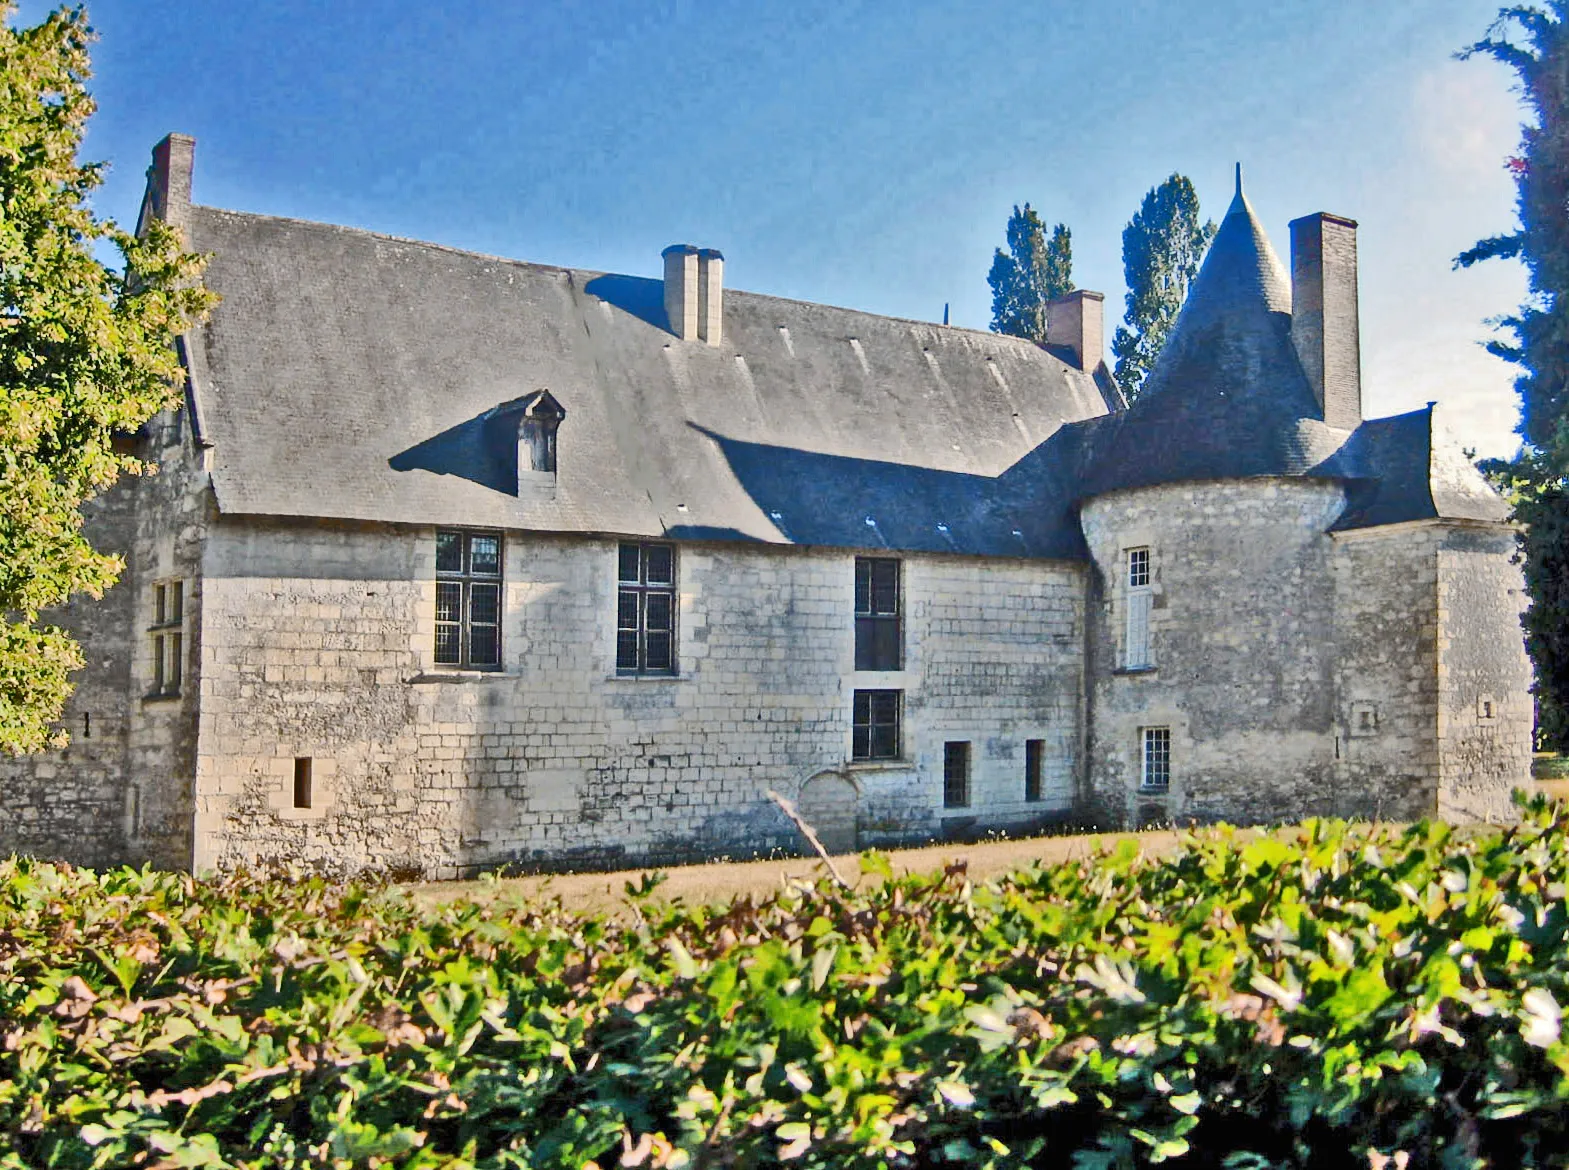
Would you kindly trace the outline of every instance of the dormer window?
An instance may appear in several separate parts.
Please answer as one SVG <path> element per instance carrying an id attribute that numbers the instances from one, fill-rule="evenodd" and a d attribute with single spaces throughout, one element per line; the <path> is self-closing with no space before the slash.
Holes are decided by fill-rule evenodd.
<path id="1" fill-rule="evenodd" d="M 491 413 L 495 450 L 503 459 L 502 450 L 515 442 L 516 471 L 520 489 L 526 483 L 552 482 L 557 470 L 557 431 L 567 412 L 546 388 L 503 404 Z"/>
<path id="2" fill-rule="evenodd" d="M 566 412 L 547 390 L 542 390 L 533 396 L 521 413 L 518 423 L 518 472 L 529 471 L 554 474 L 557 469 L 557 431 Z"/>

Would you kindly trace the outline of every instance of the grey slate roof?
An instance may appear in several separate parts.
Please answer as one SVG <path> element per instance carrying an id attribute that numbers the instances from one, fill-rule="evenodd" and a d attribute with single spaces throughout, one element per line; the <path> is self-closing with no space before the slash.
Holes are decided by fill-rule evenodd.
<path id="1" fill-rule="evenodd" d="M 1346 482 L 1349 505 L 1335 527 L 1347 529 L 1438 517 L 1501 521 L 1508 510 L 1424 410 L 1339 431 L 1324 424 L 1290 341 L 1290 281 L 1239 187 L 1144 395 L 1128 410 L 1104 372 L 1081 372 L 1058 355 L 1022 340 L 726 289 L 723 346 L 679 340 L 667 330 L 661 281 L 517 262 L 327 225 L 192 206 L 187 221 L 195 248 L 213 254 L 206 281 L 224 298 L 211 321 L 184 345 L 203 439 L 214 446 L 212 480 L 221 513 L 1071 559 L 1086 556 L 1076 506 L 1095 494 L 1165 482 L 1303 475 Z M 498 407 L 545 388 L 564 406 L 555 492 L 519 483 L 514 446 L 492 421 Z"/>
<path id="2" fill-rule="evenodd" d="M 1332 454 L 1348 437 L 1314 417 L 1319 411 L 1290 339 L 1290 281 L 1240 189 L 1219 229 L 1148 384 L 1131 409 L 1095 432 L 1093 456 L 1082 487 L 1083 495 L 1173 481 L 1304 474 Z"/>
<path id="3" fill-rule="evenodd" d="M 1327 426 L 1291 343 L 1291 281 L 1241 189 L 1237 191 L 1143 393 L 1129 410 L 1081 423 L 1078 499 L 1121 489 L 1175 482 L 1275 476 L 1302 476 L 1346 481 L 1349 505 L 1334 527 L 1340 530 L 1429 518 L 1503 520 L 1509 510 L 1452 441 L 1433 429 L 1431 409 L 1386 419 L 1366 420 L 1352 431 Z"/>
<path id="4" fill-rule="evenodd" d="M 1076 525 L 1041 524 L 1039 492 L 999 490 L 998 477 L 1067 422 L 1101 414 L 1112 404 L 1093 376 L 1022 340 L 725 289 L 723 346 L 676 339 L 666 329 L 661 281 L 514 262 L 333 226 L 193 206 L 188 221 L 194 247 L 213 254 L 206 280 L 223 301 L 190 346 L 192 374 L 202 400 L 218 507 L 225 514 L 250 514 L 1035 556 L 1077 556 L 1082 547 Z M 563 406 L 555 498 L 518 487 L 511 452 L 495 443 L 484 416 L 498 405 L 545 387 Z"/>

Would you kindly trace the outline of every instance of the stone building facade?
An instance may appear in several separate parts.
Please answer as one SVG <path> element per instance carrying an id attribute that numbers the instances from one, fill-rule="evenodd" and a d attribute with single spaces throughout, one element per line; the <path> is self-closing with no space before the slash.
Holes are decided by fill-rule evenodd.
<path id="1" fill-rule="evenodd" d="M 224 298 L 211 321 L 182 340 L 186 399 L 136 437 L 157 473 L 124 482 L 92 507 L 94 540 L 127 555 L 122 583 L 65 614 L 88 651 L 60 752 L 2 765 L 0 848 L 103 864 L 127 861 L 209 870 L 293 860 L 332 872 L 380 869 L 450 877 L 500 865 L 571 867 L 792 851 L 801 843 L 767 792 L 790 796 L 836 848 L 854 848 L 1082 821 L 1103 825 L 1217 819 L 1257 822 L 1314 815 L 1500 817 L 1528 771 L 1532 711 L 1518 617 L 1523 595 L 1504 507 L 1435 426 L 1432 411 L 1363 421 L 1357 356 L 1354 223 L 1323 215 L 1296 222 L 1289 279 L 1239 190 L 1147 391 L 1129 408 L 1101 363 L 1101 298 L 1084 292 L 1055 307 L 1048 345 L 725 290 L 723 256 L 686 246 L 667 249 L 662 281 L 548 268 L 335 227 L 210 209 L 190 203 L 193 143 L 176 134 L 155 149 L 144 213 L 178 224 L 212 260 L 206 279 Z"/>

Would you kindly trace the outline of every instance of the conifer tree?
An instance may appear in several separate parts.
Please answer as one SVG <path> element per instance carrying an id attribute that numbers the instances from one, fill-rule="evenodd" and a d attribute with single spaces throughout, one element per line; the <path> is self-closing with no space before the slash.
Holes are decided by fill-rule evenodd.
<path id="1" fill-rule="evenodd" d="M 997 248 L 987 280 L 993 292 L 992 331 L 1045 343 L 1047 333 L 1047 302 L 1074 290 L 1071 274 L 1071 232 L 1063 223 L 1056 224 L 1049 239 L 1038 213 L 1027 202 L 1022 210 L 1015 204 L 1006 229 L 1008 252 Z"/>
<path id="2" fill-rule="evenodd" d="M 65 631 L 40 621 L 40 614 L 83 592 L 96 597 L 113 584 L 122 566 L 120 558 L 93 550 L 82 532 L 81 504 L 142 464 L 111 447 L 114 435 L 130 433 L 174 399 L 180 371 L 171 340 L 210 300 L 197 284 L 199 258 L 184 253 L 177 232 L 155 221 L 140 239 L 93 215 L 87 199 L 103 178 L 103 165 L 78 160 L 82 134 L 95 105 L 87 90 L 91 31 L 82 8 L 62 8 L 32 27 L 14 27 L 14 0 L 0 0 L 0 752 L 35 751 L 64 740 L 50 730 L 71 690 L 68 675 L 83 664 L 79 648 Z M 100 241 L 118 249 L 124 268 L 108 268 L 94 256 Z"/>
<path id="3" fill-rule="evenodd" d="M 1483 240 L 1455 260 L 1459 268 L 1490 258 L 1518 258 L 1527 266 L 1529 300 L 1500 324 L 1514 336 L 1488 342 L 1489 351 L 1523 368 L 1515 384 L 1520 400 L 1522 448 L 1515 460 L 1491 460 L 1482 467 L 1512 495 L 1516 519 L 1524 523 L 1523 552 L 1530 604 L 1525 619 L 1527 645 L 1535 667 L 1539 740 L 1544 746 L 1569 747 L 1569 0 L 1548 0 L 1547 4 L 1504 7 L 1485 38 L 1460 54 L 1490 56 L 1514 69 L 1527 115 L 1518 152 L 1507 164 L 1517 183 L 1518 230 Z"/>
<path id="4" fill-rule="evenodd" d="M 1117 329 L 1111 346 L 1117 359 L 1114 375 L 1129 403 L 1136 399 L 1181 309 L 1188 288 L 1197 273 L 1205 251 L 1217 228 L 1212 221 L 1200 222 L 1198 198 L 1190 179 L 1176 173 L 1148 192 L 1123 233 L 1123 259 L 1127 289 L 1125 324 Z"/>

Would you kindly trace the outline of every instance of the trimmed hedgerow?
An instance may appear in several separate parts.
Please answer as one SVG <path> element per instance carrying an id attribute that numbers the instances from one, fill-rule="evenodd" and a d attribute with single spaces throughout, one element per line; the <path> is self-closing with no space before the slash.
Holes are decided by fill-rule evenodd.
<path id="1" fill-rule="evenodd" d="M 1318 821 L 1272 837 L 1202 832 L 1168 860 L 1145 860 L 1132 846 L 975 885 L 960 867 L 847 892 L 825 882 L 715 909 L 660 904 L 631 888 L 636 926 L 576 915 L 558 904 L 417 906 L 395 889 L 241 876 L 213 883 L 128 869 L 100 874 L 19 860 L 0 864 L 0 1167 L 279 1167 L 1080 1166 L 1518 1166 L 1554 1164 L 1569 1147 L 1569 1054 L 1559 1018 L 1566 993 L 1566 812 L 1539 802 L 1511 829 L 1461 837 L 1434 823 L 1399 831 Z"/>

